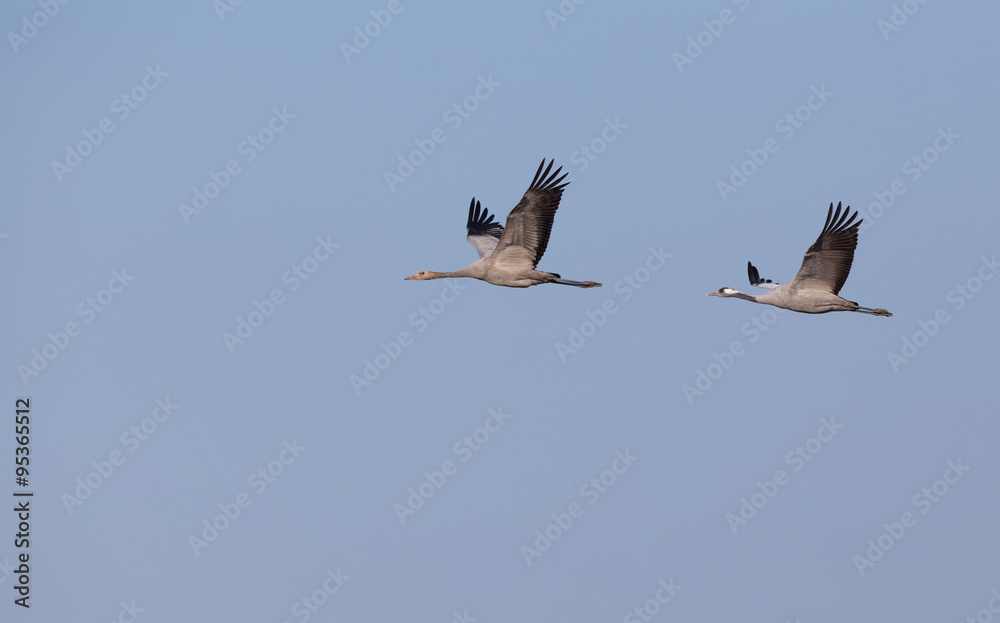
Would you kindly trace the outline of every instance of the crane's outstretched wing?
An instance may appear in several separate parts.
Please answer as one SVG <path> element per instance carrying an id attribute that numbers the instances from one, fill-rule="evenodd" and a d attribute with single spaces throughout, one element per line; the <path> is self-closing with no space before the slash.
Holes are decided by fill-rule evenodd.
<path id="1" fill-rule="evenodd" d="M 769 279 L 761 279 L 757 268 L 753 266 L 751 262 L 748 261 L 748 275 L 750 283 L 753 286 L 759 287 L 767 289 L 771 289 L 779 286 L 781 284 L 774 283 Z"/>
<path id="2" fill-rule="evenodd" d="M 550 161 L 547 168 L 545 159 L 543 159 L 529 188 L 515 208 L 507 216 L 505 229 L 493 253 L 497 266 L 525 268 L 529 264 L 531 269 L 535 268 L 546 249 L 556 211 L 564 189 L 569 183 L 561 183 L 568 173 L 559 176 L 562 166 L 549 175 L 555 161 Z"/>
<path id="3" fill-rule="evenodd" d="M 801 267 L 793 280 L 789 285 L 793 288 L 826 291 L 838 295 L 850 272 L 858 238 L 858 230 L 862 220 L 852 223 L 859 213 L 855 212 L 849 219 L 850 206 L 841 214 L 841 204 L 839 202 L 835 212 L 831 202 L 824 228 L 817 240 L 806 252 Z"/>
<path id="4" fill-rule="evenodd" d="M 467 226 L 467 241 L 476 248 L 480 259 L 488 257 L 492 254 L 500 239 L 504 230 L 503 226 L 493 221 L 494 216 L 489 214 L 485 208 L 481 208 L 480 203 L 473 198 L 470 204 Z"/>

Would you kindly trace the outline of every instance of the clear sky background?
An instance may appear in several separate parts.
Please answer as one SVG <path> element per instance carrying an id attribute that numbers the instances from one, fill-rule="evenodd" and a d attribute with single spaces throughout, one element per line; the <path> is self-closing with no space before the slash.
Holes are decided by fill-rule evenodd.
<path id="1" fill-rule="evenodd" d="M 997 401 L 989 389 L 998 373 L 1000 87 L 995 2 L 694 3 L 530 2 L 171 3 L 159 4 L 17 1 L 3 5 L 0 255 L 3 339 L 0 496 L 30 489 L 30 612 L 16 606 L 17 518 L 9 509 L 0 519 L 0 611 L 4 620 L 128 621 L 138 607 L 140 621 L 957 621 L 1000 606 L 1000 517 Z M 571 174 L 540 269 L 605 285 L 587 290 L 549 285 L 518 290 L 472 281 L 403 282 L 418 270 L 456 271 L 477 257 L 463 237 L 468 201 L 474 196 L 502 220 L 522 196 L 543 157 Z M 821 229 L 831 201 L 863 210 L 864 223 L 845 298 L 894 312 L 892 319 L 847 313 L 812 316 L 703 295 L 726 285 L 747 291 L 746 260 L 776 282 L 788 282 Z M 14 484 L 16 399 L 30 398 L 30 485 Z"/>

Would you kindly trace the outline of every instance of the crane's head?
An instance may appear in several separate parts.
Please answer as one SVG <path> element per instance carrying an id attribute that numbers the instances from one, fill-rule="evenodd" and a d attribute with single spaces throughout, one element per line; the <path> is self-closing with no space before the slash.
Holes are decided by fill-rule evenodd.
<path id="1" fill-rule="evenodd" d="M 408 277 L 404 278 L 404 280 L 429 280 L 439 278 L 440 274 L 432 271 L 422 270 L 416 274 Z"/>
<path id="2" fill-rule="evenodd" d="M 731 297 L 735 296 L 741 292 L 732 288 L 727 287 L 723 287 L 716 291 L 711 292 L 706 294 L 706 296 L 710 296 Z"/>

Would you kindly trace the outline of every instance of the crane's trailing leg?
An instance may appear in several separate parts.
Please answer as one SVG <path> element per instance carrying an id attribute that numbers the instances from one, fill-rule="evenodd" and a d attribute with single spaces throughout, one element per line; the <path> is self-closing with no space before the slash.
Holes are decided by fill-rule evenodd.
<path id="1" fill-rule="evenodd" d="M 880 308 L 874 308 L 876 309 L 861 307 L 859 306 L 855 311 L 866 313 L 878 316 L 892 317 L 893 314 L 884 309 Z"/>
<path id="2" fill-rule="evenodd" d="M 560 285 L 568 285 L 582 288 L 601 287 L 601 283 L 590 281 L 578 281 L 563 279 L 560 274 L 538 271 L 538 275 L 543 277 L 544 281 L 539 282 L 562 284 Z"/>
<path id="3" fill-rule="evenodd" d="M 549 283 L 554 283 L 573 286 L 582 288 L 601 287 L 603 284 L 591 281 L 582 281 L 584 282 L 561 279 L 555 279 Z"/>

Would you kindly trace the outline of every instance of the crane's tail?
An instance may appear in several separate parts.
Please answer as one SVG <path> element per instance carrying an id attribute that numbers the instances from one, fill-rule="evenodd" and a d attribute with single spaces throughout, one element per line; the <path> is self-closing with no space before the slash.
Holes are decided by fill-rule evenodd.
<path id="1" fill-rule="evenodd" d="M 601 287 L 603 284 L 591 281 L 582 281 L 584 282 L 568 280 L 558 278 L 553 280 L 549 283 L 554 283 L 573 286 L 583 288 Z"/>

